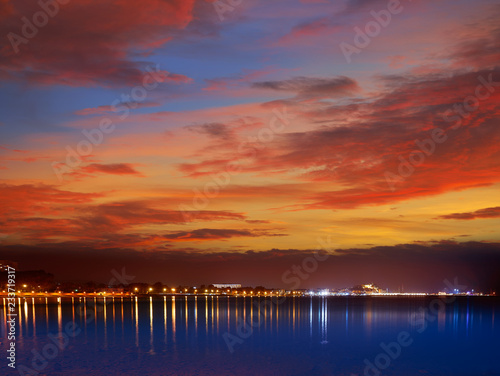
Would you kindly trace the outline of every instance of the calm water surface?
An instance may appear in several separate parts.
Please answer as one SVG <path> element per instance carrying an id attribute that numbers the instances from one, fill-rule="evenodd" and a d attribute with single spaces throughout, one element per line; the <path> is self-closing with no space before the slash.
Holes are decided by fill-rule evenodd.
<path id="1" fill-rule="evenodd" d="M 8 369 L 6 355 L 0 361 L 0 374 L 17 375 L 21 365 L 31 368 L 39 367 L 39 375 L 324 375 L 472 376 L 500 374 L 500 303 L 498 298 L 461 297 L 452 302 L 435 298 L 330 297 L 324 298 L 288 298 L 279 304 L 265 298 L 170 296 L 147 298 L 55 298 L 20 299 L 20 312 L 16 328 L 17 371 Z M 5 355 L 8 349 L 6 313 L 3 305 L 0 312 L 1 350 Z M 74 337 L 59 335 L 72 327 L 77 331 Z"/>

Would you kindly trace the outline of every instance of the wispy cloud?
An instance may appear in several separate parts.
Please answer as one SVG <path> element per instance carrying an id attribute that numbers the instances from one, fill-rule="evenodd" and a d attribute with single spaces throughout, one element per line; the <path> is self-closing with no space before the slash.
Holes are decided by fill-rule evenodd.
<path id="1" fill-rule="evenodd" d="M 329 78 L 301 77 L 295 77 L 289 80 L 256 82 L 251 85 L 255 88 L 266 89 L 275 91 L 295 93 L 298 98 L 332 98 L 342 96 L 351 95 L 359 91 L 360 89 L 357 83 L 353 79 L 343 76 L 339 77 Z"/>
<path id="2" fill-rule="evenodd" d="M 491 207 L 489 208 L 480 209 L 472 212 L 455 213 L 444 215 L 437 217 L 437 219 L 444 219 L 467 220 L 479 219 L 494 218 L 500 218 L 500 207 Z"/>

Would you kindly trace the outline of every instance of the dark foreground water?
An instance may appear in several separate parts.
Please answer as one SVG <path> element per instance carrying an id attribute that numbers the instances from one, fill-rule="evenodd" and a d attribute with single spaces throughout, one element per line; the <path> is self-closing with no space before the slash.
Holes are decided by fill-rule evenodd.
<path id="1" fill-rule="evenodd" d="M 289 298 L 278 304 L 270 299 L 178 296 L 174 297 L 148 298 L 100 298 L 20 299 L 20 315 L 16 320 L 16 370 L 9 368 L 6 314 L 5 307 L 1 307 L 1 345 L 0 374 L 73 375 L 336 375 L 461 376 L 500 375 L 500 303 L 497 298 L 461 297 L 456 299 L 359 297 Z"/>

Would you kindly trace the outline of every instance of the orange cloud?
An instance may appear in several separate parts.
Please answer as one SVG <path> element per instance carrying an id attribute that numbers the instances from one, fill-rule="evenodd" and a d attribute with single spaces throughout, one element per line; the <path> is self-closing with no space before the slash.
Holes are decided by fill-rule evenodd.
<path id="1" fill-rule="evenodd" d="M 219 143 L 215 153 L 209 148 L 201 149 L 195 157 L 197 161 L 179 165 L 179 170 L 191 177 L 214 175 L 224 170 L 229 164 L 240 162 L 241 174 L 297 179 L 311 183 L 332 183 L 336 189 L 306 195 L 294 208 L 308 209 L 353 208 L 365 205 L 379 205 L 476 187 L 490 185 L 500 182 L 500 177 L 496 172 L 500 167 L 500 131 L 496 123 L 500 110 L 497 104 L 500 98 L 500 90 L 496 88 L 500 79 L 500 72 L 496 69 L 464 73 L 460 71 L 451 76 L 437 76 L 433 74 L 418 76 L 389 76 L 380 78 L 386 87 L 366 98 L 355 98 L 343 104 L 324 102 L 320 99 L 308 101 L 307 111 L 300 114 L 301 130 L 289 131 L 274 135 L 273 140 L 255 145 L 255 150 L 249 143 L 244 154 L 238 148 L 244 140 L 241 134 L 233 133 L 232 143 Z M 287 80 L 259 84 L 275 91 L 305 92 L 320 96 L 332 89 L 335 95 L 335 85 L 316 84 L 314 80 Z M 386 178 L 386 172 L 399 173 L 400 166 L 416 150 L 425 156 L 408 177 L 401 178 L 392 188 Z M 490 92 L 472 111 L 464 111 L 464 101 L 475 95 L 481 82 L 489 79 L 493 82 L 487 90 L 483 85 L 479 93 Z M 427 152 L 420 150 L 422 143 L 430 138 L 434 128 L 441 128 L 446 135 L 445 142 L 432 146 L 422 146 Z M 288 100 L 288 107 L 302 108 L 301 97 Z M 216 134 L 221 135 L 222 127 Z"/>
<path id="2" fill-rule="evenodd" d="M 81 193 L 61 190 L 49 185 L 18 185 L 0 184 L 0 196 L 2 199 L 2 205 L 0 205 L 0 212 L 3 217 L 8 219 L 47 215 L 57 215 L 61 214 L 60 207 L 75 207 L 75 205 L 81 205 L 88 204 L 104 195 L 98 193 Z"/>

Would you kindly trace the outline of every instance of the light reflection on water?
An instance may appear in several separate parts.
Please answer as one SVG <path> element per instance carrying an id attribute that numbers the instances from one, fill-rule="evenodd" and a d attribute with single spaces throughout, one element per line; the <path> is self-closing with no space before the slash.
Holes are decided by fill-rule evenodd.
<path id="1" fill-rule="evenodd" d="M 432 311 L 432 298 L 367 298 L 363 297 L 321 298 L 288 298 L 278 305 L 269 298 L 210 296 L 153 296 L 143 298 L 131 297 L 18 298 L 17 350 L 18 364 L 30 365 L 33 349 L 40 349 L 49 342 L 48 333 L 54 334 L 63 345 L 61 334 L 69 321 L 81 331 L 44 371 L 48 374 L 97 375 L 110 374 L 97 366 L 98 361 L 124 374 L 133 374 L 138 367 L 147 374 L 156 375 L 172 374 L 263 375 L 340 375 L 363 374 L 364 359 L 372 359 L 381 352 L 380 343 L 394 342 L 401 331 L 409 331 L 414 343 L 382 373 L 389 375 L 418 375 L 500 375 L 500 368 L 495 359 L 500 337 L 494 314 L 500 309 L 497 298 L 459 298 L 453 303 L 434 305 L 442 309 Z M 0 349 L 6 351 L 7 317 L 3 298 Z M 224 336 L 227 332 L 237 337 L 233 353 L 229 352 Z M 421 332 L 415 322 L 428 325 Z"/>

